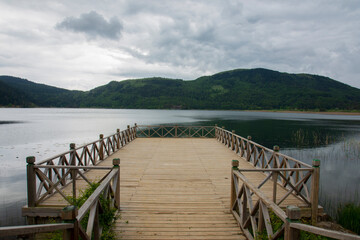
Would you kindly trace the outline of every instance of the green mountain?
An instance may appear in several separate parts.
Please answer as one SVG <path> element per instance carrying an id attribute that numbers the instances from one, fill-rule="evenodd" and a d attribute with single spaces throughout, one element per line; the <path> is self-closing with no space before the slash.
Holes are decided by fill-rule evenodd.
<path id="1" fill-rule="evenodd" d="M 8 85 L 0 80 L 0 106 L 6 106 L 10 107 L 19 106 L 29 107 L 33 105 L 33 104 L 30 99 L 25 93 L 19 90 Z"/>
<path id="2" fill-rule="evenodd" d="M 17 95 L 11 94 L 12 98 L 7 98 L 7 102 L 1 103 L 0 104 L 4 106 L 10 105 L 26 107 L 30 106 L 47 107 L 79 107 L 81 98 L 84 92 L 78 91 L 72 91 L 64 89 L 36 83 L 24 79 L 8 76 L 0 76 L 0 83 L 5 84 L 9 89 L 13 89 L 17 91 Z M 25 103 L 21 104 L 17 104 L 19 99 L 24 99 Z M 5 89 L 2 91 L 7 91 L 5 86 Z"/>
<path id="3" fill-rule="evenodd" d="M 231 109 L 235 110 L 258 109 L 277 109 L 322 110 L 336 109 L 345 110 L 360 110 L 360 89 L 355 88 L 326 77 L 307 74 L 290 74 L 264 69 L 238 69 L 230 71 L 223 72 L 210 76 L 206 76 L 190 81 L 185 81 L 178 79 L 152 78 L 129 80 L 119 82 L 113 81 L 108 84 L 86 92 L 67 90 L 30 82 L 23 79 L 13 78 L 4 82 L 0 75 L 0 80 L 14 89 L 24 92 L 30 101 L 37 106 L 48 107 L 87 107 L 110 108 L 127 108 L 166 109 L 172 108 L 191 109 Z"/>

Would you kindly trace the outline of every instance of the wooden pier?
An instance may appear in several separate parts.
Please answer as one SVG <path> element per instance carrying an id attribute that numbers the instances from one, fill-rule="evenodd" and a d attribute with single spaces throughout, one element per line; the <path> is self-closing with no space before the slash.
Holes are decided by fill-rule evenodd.
<path id="1" fill-rule="evenodd" d="M 300 230 L 341 239 L 360 239 L 358 236 L 340 233 L 302 224 L 295 222 L 301 217 L 310 217 L 315 224 L 323 210 L 318 204 L 319 162 L 315 161 L 309 165 L 280 153 L 278 147 L 268 149 L 252 141 L 251 137 L 245 138 L 219 127 L 165 126 L 139 126 L 135 125 L 108 137 L 100 135 L 100 139 L 94 142 L 77 148 L 72 144 L 69 151 L 49 159 L 34 164 L 34 158 L 28 158 L 28 205 L 23 208 L 23 214 L 28 217 L 30 224 L 39 224 L 49 217 L 63 219 L 66 223 L 56 225 L 56 229 L 64 229 L 64 238 L 75 239 L 80 236 L 84 239 L 99 239 L 101 232 L 99 217 L 102 207 L 99 200 L 100 195 L 109 200 L 110 205 L 118 209 L 119 215 L 114 225 L 113 229 L 119 239 L 255 239 L 259 233 L 264 232 L 270 240 L 282 236 L 286 239 L 298 239 Z M 100 186 L 79 209 L 67 207 L 73 203 L 71 197 L 76 197 L 92 182 L 100 182 Z M 18 234 L 45 232 L 49 230 L 51 223 L 23 229 L 18 228 Z M 275 228 L 271 223 L 270 214 L 275 214 L 282 225 Z M 82 228 L 79 223 L 88 212 L 89 216 L 86 229 Z M 0 229 L 0 236 L 6 236 L 6 230 Z"/>

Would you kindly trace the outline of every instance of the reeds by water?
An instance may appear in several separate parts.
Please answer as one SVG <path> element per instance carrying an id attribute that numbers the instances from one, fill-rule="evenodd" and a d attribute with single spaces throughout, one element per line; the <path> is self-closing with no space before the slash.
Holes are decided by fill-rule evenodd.
<path id="1" fill-rule="evenodd" d="M 324 211 L 337 221 L 342 222 L 345 218 L 344 222 L 351 222 L 352 218 L 360 227 L 360 223 L 354 215 L 350 214 L 348 209 L 356 211 L 360 211 L 355 209 L 360 209 L 360 139 L 356 138 L 343 139 L 336 143 L 331 143 L 334 137 L 319 136 L 313 135 L 313 143 L 323 142 L 322 147 L 310 148 L 302 148 L 282 150 L 284 153 L 302 161 L 309 163 L 315 158 L 321 160 L 320 187 L 320 205 L 324 206 Z M 310 134 L 300 130 L 294 134 L 294 140 L 303 145 Z M 326 139 L 331 140 L 330 143 L 326 144 Z M 355 231 L 357 229 L 349 229 Z M 360 213 L 357 215 L 360 217 Z"/>

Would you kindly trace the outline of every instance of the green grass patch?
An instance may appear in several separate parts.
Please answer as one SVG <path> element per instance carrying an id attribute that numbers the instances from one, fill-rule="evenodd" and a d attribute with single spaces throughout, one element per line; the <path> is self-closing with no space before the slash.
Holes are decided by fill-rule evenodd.
<path id="1" fill-rule="evenodd" d="M 116 235 L 112 230 L 113 222 L 117 219 L 116 212 L 116 208 L 110 207 L 110 199 L 105 199 L 101 193 L 99 199 L 101 207 L 101 212 L 99 212 L 99 220 L 100 224 L 103 228 L 101 236 L 101 240 L 116 240 Z M 94 183 L 84 190 L 82 190 L 80 196 L 75 199 L 71 197 L 70 198 L 73 204 L 79 208 L 81 207 L 100 185 L 100 183 Z M 52 233 L 50 239 L 54 240 L 58 240 L 62 239 L 62 231 Z M 86 229 L 89 216 L 88 212 L 81 221 L 80 224 L 84 230 Z"/>
<path id="2" fill-rule="evenodd" d="M 339 207 L 337 212 L 336 221 L 345 228 L 354 232 L 358 234 L 360 234 L 360 205 L 356 205 L 352 203 L 351 203 Z"/>

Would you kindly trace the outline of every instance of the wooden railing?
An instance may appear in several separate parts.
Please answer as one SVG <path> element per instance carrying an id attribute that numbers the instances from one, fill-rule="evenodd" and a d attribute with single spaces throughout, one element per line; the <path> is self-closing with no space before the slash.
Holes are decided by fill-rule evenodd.
<path id="1" fill-rule="evenodd" d="M 79 209 L 75 205 L 70 205 L 64 208 L 61 212 L 61 218 L 65 223 L 51 224 L 39 224 L 23 226 L 7 227 L 0 228 L 0 237 L 9 236 L 15 236 L 32 234 L 46 232 L 52 232 L 60 230 L 64 230 L 63 235 L 63 239 L 79 239 L 80 236 L 83 240 L 100 239 L 101 233 L 104 226 L 102 226 L 99 220 L 99 216 L 102 212 L 103 209 L 120 209 L 120 159 L 113 159 L 113 166 L 108 174 L 102 179 L 100 184 L 91 195 Z M 106 169 L 104 168 L 94 167 L 90 169 Z M 72 171 L 74 169 L 78 169 L 74 167 L 71 167 Z M 108 206 L 103 205 L 108 203 Z M 87 226 L 84 229 L 83 226 Z"/>
<path id="2" fill-rule="evenodd" d="M 312 208 L 312 215 L 316 216 L 318 209 L 319 174 L 319 169 L 320 161 L 315 161 L 313 166 L 302 162 L 286 155 L 279 153 L 279 147 L 274 145 L 274 150 L 269 149 L 256 143 L 251 141 L 251 137 L 245 138 L 235 134 L 235 131 L 230 132 L 222 128 L 216 127 L 216 139 L 225 145 L 252 165 L 256 169 L 240 169 L 241 172 L 250 171 L 264 172 L 264 179 L 257 187 L 260 189 L 266 182 L 271 180 L 273 183 L 273 194 L 272 198 L 273 202 L 279 205 L 292 194 L 303 200 L 303 201 L 307 206 Z M 286 194 L 284 195 L 277 202 L 278 186 L 287 190 Z M 308 186 L 311 179 L 312 181 L 312 186 Z"/>
<path id="3" fill-rule="evenodd" d="M 32 234 L 59 231 L 63 230 L 66 231 L 74 229 L 74 223 L 56 223 L 54 224 L 40 224 L 34 225 L 16 226 L 4 227 L 0 227 L 0 237 L 20 236 L 24 236 Z M 66 238 L 69 239 L 71 238 Z"/>
<path id="4" fill-rule="evenodd" d="M 232 160 L 231 183 L 231 191 L 230 210 L 246 237 L 251 240 L 255 239 L 259 239 L 259 235 L 266 235 L 268 239 L 273 240 L 283 236 L 285 240 L 300 240 L 300 230 L 319 235 L 333 238 L 334 239 L 343 239 L 360 240 L 360 236 L 334 231 L 300 223 L 301 212 L 300 208 L 293 206 L 287 206 L 286 212 L 272 199 L 262 192 L 259 186 L 256 186 L 247 179 L 241 172 L 245 171 L 238 168 L 239 164 L 238 160 Z M 272 169 L 271 172 L 283 172 L 285 169 Z M 302 169 L 287 169 L 287 171 L 302 171 Z M 295 191 L 296 186 L 290 185 Z M 311 171 L 309 169 L 304 171 Z"/>
<path id="5" fill-rule="evenodd" d="M 191 138 L 195 137 L 206 138 L 215 138 L 215 127 L 213 126 L 171 126 L 161 125 L 157 126 L 147 125 L 140 125 L 136 127 L 137 133 L 137 137 L 142 137 L 146 138 L 155 137 L 161 137 L 184 138 Z"/>
<path id="6" fill-rule="evenodd" d="M 85 177 L 84 173 L 91 169 L 101 169 L 95 166 L 116 151 L 135 139 L 136 137 L 136 125 L 133 127 L 128 126 L 126 130 L 120 131 L 119 128 L 115 134 L 105 137 L 101 134 L 99 140 L 93 142 L 80 147 L 75 147 L 75 144 L 70 144 L 70 150 L 58 155 L 40 162 L 35 163 L 35 157 L 28 157 L 27 162 L 28 207 L 35 207 L 56 193 L 62 195 L 64 199 L 70 203 L 69 198 L 62 190 L 71 183 L 73 186 L 72 197 L 76 198 L 76 179 L 81 178 L 89 183 L 90 181 Z"/>
<path id="7" fill-rule="evenodd" d="M 113 161 L 114 167 L 111 171 L 105 178 L 100 185 L 94 192 L 86 201 L 80 208 L 76 217 L 74 220 L 78 229 L 74 229 L 74 233 L 73 234 L 77 235 L 77 230 L 82 239 L 90 240 L 91 239 L 100 239 L 101 233 L 104 226 L 101 226 L 99 215 L 100 215 L 102 210 L 106 208 L 101 204 L 109 204 L 108 208 L 113 208 L 120 209 L 120 170 L 119 166 L 120 162 L 120 159 L 114 159 Z M 81 224 L 87 214 L 88 214 L 87 222 L 83 225 L 86 225 L 86 229 L 82 228 Z M 106 201 L 100 201 L 101 198 Z"/>

